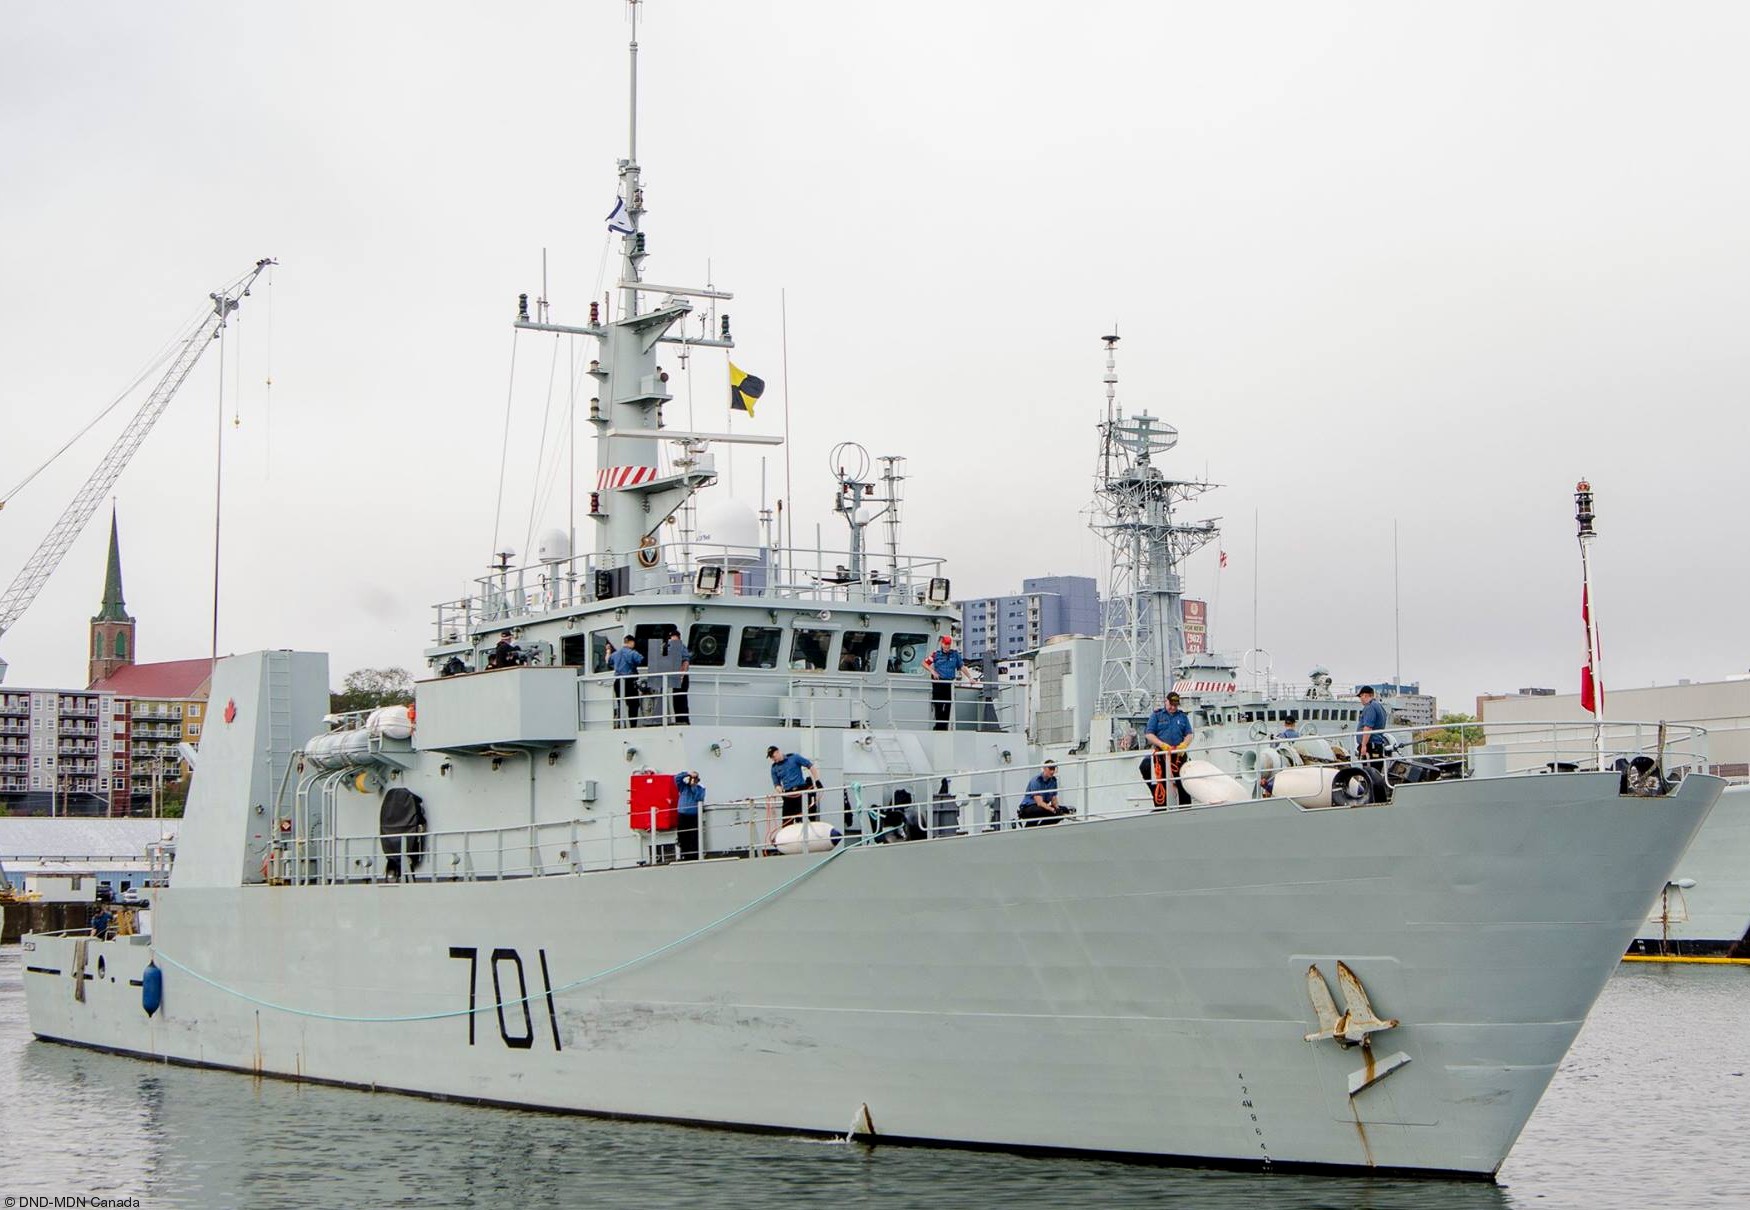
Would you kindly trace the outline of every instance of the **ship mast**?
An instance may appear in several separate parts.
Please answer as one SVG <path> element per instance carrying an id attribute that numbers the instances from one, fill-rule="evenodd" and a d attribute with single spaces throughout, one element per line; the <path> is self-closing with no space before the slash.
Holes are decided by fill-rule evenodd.
<path id="1" fill-rule="evenodd" d="M 1119 336 L 1104 336 L 1106 413 L 1100 428 L 1100 449 L 1092 526 L 1109 544 L 1109 559 L 1099 712 L 1115 719 L 1143 715 L 1170 689 L 1184 660 L 1182 564 L 1187 557 L 1219 533 L 1215 520 L 1186 523 L 1174 521 L 1173 508 L 1197 497 L 1214 485 L 1202 480 L 1178 480 L 1167 477 L 1154 461 L 1178 444 L 1178 430 L 1144 411 L 1126 418 L 1116 401 L 1115 349 Z"/>
<path id="2" fill-rule="evenodd" d="M 636 284 L 641 281 L 641 267 L 646 255 L 643 234 L 639 229 L 641 217 L 644 211 L 637 152 L 637 74 L 638 58 L 637 25 L 639 0 L 628 0 L 628 17 L 631 28 L 629 47 L 628 154 L 618 165 L 619 185 L 618 197 L 623 204 L 621 239 L 621 318 L 635 318 L 639 313 L 639 299 Z"/>
<path id="3" fill-rule="evenodd" d="M 664 343 L 691 348 L 732 348 L 729 314 L 714 315 L 716 330 L 686 333 L 695 300 L 728 301 L 733 294 L 715 289 L 656 285 L 645 281 L 642 270 L 648 251 L 643 221 L 647 207 L 637 155 L 638 0 L 627 0 L 630 22 L 627 156 L 618 161 L 618 197 L 606 225 L 621 238 L 617 315 L 605 314 L 602 302 L 591 301 L 587 325 L 567 325 L 529 317 L 525 295 L 516 319 L 517 328 L 596 337 L 600 347 L 588 370 L 598 385 L 587 416 L 596 434 L 597 478 L 588 513 L 597 526 L 591 595 L 601 599 L 668 585 L 670 577 L 669 555 L 658 540 L 663 524 L 698 490 L 717 481 L 714 464 L 702 451 L 702 441 L 780 444 L 779 438 L 686 432 L 665 428 L 661 408 L 670 401 L 668 375 L 657 359 Z M 660 465 L 660 441 L 681 441 L 687 449 L 666 474 Z"/>

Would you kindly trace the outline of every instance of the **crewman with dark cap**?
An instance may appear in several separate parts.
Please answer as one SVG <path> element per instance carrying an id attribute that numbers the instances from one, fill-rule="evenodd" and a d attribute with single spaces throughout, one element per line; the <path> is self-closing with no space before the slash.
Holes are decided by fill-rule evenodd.
<path id="1" fill-rule="evenodd" d="M 964 657 L 954 646 L 952 635 L 945 634 L 941 636 L 939 648 L 922 662 L 932 679 L 931 694 L 934 730 L 948 730 L 952 711 L 952 687 L 963 666 Z"/>
<path id="2" fill-rule="evenodd" d="M 1357 742 L 1357 759 L 1364 761 L 1377 758 L 1383 755 L 1385 735 L 1389 720 L 1384 706 L 1375 699 L 1374 689 L 1367 684 L 1359 688 L 1357 695 L 1363 707 L 1358 721 Z"/>
<path id="3" fill-rule="evenodd" d="M 488 666 L 494 668 L 512 667 L 521 663 L 521 653 L 513 638 L 513 631 L 503 630 L 489 658 Z"/>
<path id="4" fill-rule="evenodd" d="M 1156 807 L 1163 808 L 1173 803 L 1188 805 L 1189 797 L 1185 794 L 1179 775 L 1186 760 L 1193 736 L 1193 728 L 1188 715 L 1180 709 L 1180 695 L 1169 691 L 1163 707 L 1152 712 L 1145 727 L 1143 739 L 1151 750 L 1141 763 L 1143 778 L 1150 787 L 1151 796 Z"/>

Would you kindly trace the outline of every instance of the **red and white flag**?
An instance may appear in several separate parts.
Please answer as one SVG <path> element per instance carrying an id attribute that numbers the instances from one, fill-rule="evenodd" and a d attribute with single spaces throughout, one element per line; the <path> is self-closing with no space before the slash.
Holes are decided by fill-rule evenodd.
<path id="1" fill-rule="evenodd" d="M 1219 567 L 1225 569 L 1228 564 L 1228 554 L 1224 551 L 1219 551 Z"/>
<path id="2" fill-rule="evenodd" d="M 1588 712 L 1597 714 L 1602 704 L 1603 685 L 1594 681 L 1592 662 L 1596 653 L 1593 648 L 1593 630 L 1590 616 L 1589 587 L 1583 585 L 1582 616 L 1587 645 L 1587 663 L 1582 667 L 1580 682 L 1580 705 Z"/>

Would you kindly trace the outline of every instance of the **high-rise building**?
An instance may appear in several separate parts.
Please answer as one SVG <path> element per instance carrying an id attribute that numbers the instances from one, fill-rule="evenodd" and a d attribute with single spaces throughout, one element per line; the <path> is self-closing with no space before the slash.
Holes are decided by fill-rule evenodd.
<path id="1" fill-rule="evenodd" d="M 987 654 L 1002 661 L 1036 649 L 1049 639 L 1064 634 L 1099 634 L 1101 622 L 1101 608 L 1095 579 L 1087 576 L 1047 576 L 1024 579 L 1020 594 L 955 602 L 962 612 L 962 634 L 965 656 L 972 661 L 983 660 Z"/>
<path id="2" fill-rule="evenodd" d="M 130 811 L 128 732 L 128 703 L 109 692 L 5 687 L 0 690 L 0 800 L 12 814 L 124 815 Z"/>

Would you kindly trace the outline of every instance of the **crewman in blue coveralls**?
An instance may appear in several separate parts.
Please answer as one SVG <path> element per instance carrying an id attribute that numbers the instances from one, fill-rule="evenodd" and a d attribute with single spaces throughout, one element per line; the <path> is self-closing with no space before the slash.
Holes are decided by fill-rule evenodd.
<path id="1" fill-rule="evenodd" d="M 635 726 L 639 715 L 640 701 L 637 676 L 637 669 L 645 664 L 645 657 L 637 651 L 635 637 L 629 634 L 623 637 L 623 644 L 618 650 L 607 644 L 606 657 L 615 675 L 615 695 L 621 707 L 621 713 L 618 725 L 624 727 Z"/>
<path id="2" fill-rule="evenodd" d="M 1141 764 L 1141 770 L 1156 807 L 1163 808 L 1172 803 L 1188 806 L 1189 800 L 1178 777 L 1187 757 L 1193 734 L 1193 728 L 1189 718 L 1180 708 L 1180 696 L 1175 692 L 1169 692 L 1163 707 L 1152 712 L 1145 727 L 1143 738 L 1151 751 Z"/>
<path id="3" fill-rule="evenodd" d="M 948 730 L 952 707 L 952 687 L 962 668 L 965 657 L 954 648 L 952 636 L 945 634 L 941 637 L 939 650 L 926 657 L 923 664 L 932 678 L 931 693 L 934 730 Z"/>
<path id="4" fill-rule="evenodd" d="M 816 804 L 809 801 L 814 796 L 812 792 L 820 784 L 817 771 L 812 761 L 797 753 L 783 753 L 774 745 L 767 748 L 767 756 L 771 764 L 771 783 L 782 791 L 782 822 L 787 824 L 817 813 L 809 809 Z"/>
<path id="5" fill-rule="evenodd" d="M 696 858 L 699 854 L 701 808 L 708 795 L 698 772 L 689 770 L 675 774 L 674 779 L 677 792 L 678 823 L 677 832 L 677 849 L 681 859 Z"/>
<path id="6" fill-rule="evenodd" d="M 1363 706 L 1358 722 L 1357 741 L 1357 759 L 1364 761 L 1381 757 L 1384 753 L 1385 730 L 1389 720 L 1384 706 L 1377 701 L 1372 687 L 1365 685 L 1359 688 L 1357 695 Z"/>

